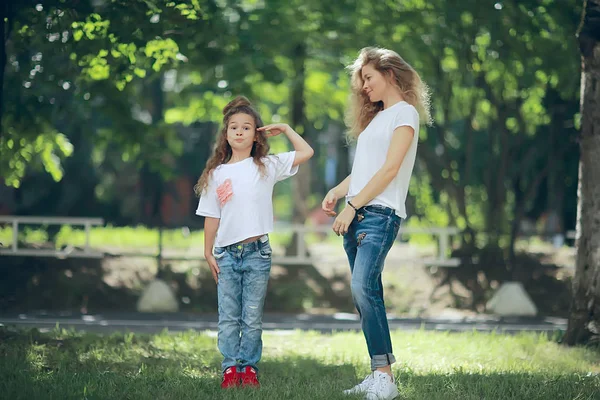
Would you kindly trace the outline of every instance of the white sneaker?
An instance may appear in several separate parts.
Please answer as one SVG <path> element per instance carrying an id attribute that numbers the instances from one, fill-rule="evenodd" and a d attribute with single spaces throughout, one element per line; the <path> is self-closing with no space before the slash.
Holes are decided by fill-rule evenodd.
<path id="1" fill-rule="evenodd" d="M 365 394 L 373 383 L 373 378 L 374 374 L 372 373 L 365 377 L 363 381 L 352 388 L 347 390 L 344 390 L 343 393 L 347 395 L 361 394 Z"/>
<path id="2" fill-rule="evenodd" d="M 392 378 L 386 373 L 378 371 L 374 371 L 372 381 L 366 393 L 365 400 L 391 400 L 398 396 L 399 392 L 397 387 Z"/>

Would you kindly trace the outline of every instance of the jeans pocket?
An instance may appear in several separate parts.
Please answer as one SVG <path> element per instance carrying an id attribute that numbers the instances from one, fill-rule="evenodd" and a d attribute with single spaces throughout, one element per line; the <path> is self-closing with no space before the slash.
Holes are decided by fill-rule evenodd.
<path id="1" fill-rule="evenodd" d="M 215 247 L 213 251 L 213 255 L 217 260 L 222 258 L 225 256 L 226 250 L 224 247 Z"/>
<path id="2" fill-rule="evenodd" d="M 404 220 L 396 215 L 393 216 L 394 226 L 396 230 L 396 234 L 397 233 L 401 226 L 403 221 Z"/>
<path id="3" fill-rule="evenodd" d="M 366 208 L 368 207 L 363 207 L 361 211 L 362 211 L 368 215 L 369 215 L 385 219 L 389 218 L 389 214 L 384 210 L 377 207 L 372 207 Z"/>
<path id="4" fill-rule="evenodd" d="M 270 259 L 272 256 L 272 250 L 270 245 L 269 242 L 265 242 L 267 243 L 263 243 L 259 251 L 259 254 L 261 258 L 266 259 Z"/>
<path id="5" fill-rule="evenodd" d="M 393 241 L 395 241 L 397 239 L 400 229 L 402 221 L 402 219 L 398 217 L 395 217 L 393 221 Z"/>

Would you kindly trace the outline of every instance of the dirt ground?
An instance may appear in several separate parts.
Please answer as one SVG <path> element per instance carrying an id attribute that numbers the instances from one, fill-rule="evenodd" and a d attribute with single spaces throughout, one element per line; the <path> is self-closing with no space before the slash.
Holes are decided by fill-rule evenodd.
<path id="1" fill-rule="evenodd" d="M 156 259 L 139 257 L 108 257 L 100 260 L 71 259 L 59 260 L 55 259 L 3 257 L 1 269 L 13 274 L 11 281 L 0 288 L 0 310 L 22 310 L 41 309 L 92 312 L 116 309 L 126 311 L 135 310 L 137 300 L 145 287 L 157 274 Z M 416 247 L 402 242 L 396 242 L 388 255 L 383 276 L 385 299 L 388 312 L 400 316 L 418 316 L 425 317 L 451 314 L 469 315 L 486 310 L 473 306 L 470 291 L 457 279 L 452 279 L 439 286 L 446 276 L 444 270 L 425 266 L 423 259 L 435 255 L 435 248 Z M 329 313 L 340 311 L 354 312 L 350 288 L 350 273 L 346 256 L 341 245 L 322 242 L 308 246 L 314 263 L 311 267 L 273 265 L 265 308 L 269 311 Z M 575 249 L 567 247 L 556 249 L 543 243 L 537 246 L 527 246 L 527 260 L 535 260 L 535 271 L 525 286 L 542 315 L 564 316 L 568 311 L 570 277 L 574 273 Z M 170 283 L 180 301 L 180 310 L 194 312 L 216 312 L 216 288 L 205 263 L 199 260 L 185 261 L 171 261 L 167 259 L 157 276 Z M 192 248 L 176 255 L 196 256 L 201 253 L 201 248 Z M 274 247 L 274 255 L 283 255 L 284 248 Z M 491 297 L 493 290 L 487 290 L 483 296 Z M 485 272 L 488 266 L 480 264 L 479 269 Z M 491 282 L 491 288 L 497 287 L 500 282 Z M 167 257 L 176 253 L 165 251 Z"/>
<path id="2" fill-rule="evenodd" d="M 350 273 L 346 256 L 342 247 L 326 243 L 318 243 L 308 247 L 314 261 L 314 267 L 287 267 L 273 265 L 266 306 L 268 310 L 279 311 L 324 313 L 354 310 L 350 290 Z M 405 316 L 435 316 L 460 313 L 466 315 L 475 314 L 477 310 L 458 305 L 456 296 L 469 298 L 469 291 L 456 280 L 438 287 L 442 280 L 439 269 L 425 266 L 423 260 L 435 255 L 435 249 L 418 247 L 399 242 L 392 247 L 386 261 L 383 278 L 386 307 L 390 313 Z M 196 261 L 168 262 L 171 278 L 167 277 L 173 284 L 182 300 L 182 309 L 207 311 L 215 309 L 216 291 L 204 262 Z M 146 282 L 152 279 L 156 270 L 156 261 L 147 259 L 125 259 L 115 258 L 103 262 L 104 282 L 113 288 L 125 287 L 135 292 L 141 291 Z M 528 246 L 527 254 L 537 258 L 541 264 L 548 265 L 552 271 L 552 281 L 563 288 L 563 299 L 569 296 L 568 290 L 569 280 L 574 271 L 575 249 L 566 247 L 557 250 L 544 244 L 537 246 Z M 549 305 L 558 295 L 553 285 L 552 291 L 545 293 L 543 288 L 534 287 L 540 311 L 546 314 L 566 315 L 568 308 L 565 304 Z M 274 248 L 275 254 L 283 254 L 284 248 Z"/>

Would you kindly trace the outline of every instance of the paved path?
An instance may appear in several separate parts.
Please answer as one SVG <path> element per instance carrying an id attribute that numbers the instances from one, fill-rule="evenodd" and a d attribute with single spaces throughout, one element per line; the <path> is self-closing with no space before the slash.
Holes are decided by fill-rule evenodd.
<path id="1" fill-rule="evenodd" d="M 217 314 L 193 314 L 183 313 L 161 314 L 147 314 L 131 312 L 92 314 L 84 315 L 65 312 L 58 313 L 33 312 L 25 314 L 0 314 L 0 326 L 16 326 L 22 328 L 37 328 L 44 331 L 53 329 L 57 324 L 63 328 L 80 330 L 99 333 L 105 333 L 129 331 L 141 333 L 155 333 L 166 329 L 170 331 L 205 330 L 215 331 L 217 327 Z M 482 315 L 474 317 L 447 316 L 435 318 L 400 318 L 389 316 L 390 329 L 410 330 L 423 329 L 427 330 L 456 332 L 477 330 L 483 332 L 498 331 L 508 333 L 515 333 L 524 331 L 545 332 L 565 331 L 568 321 L 563 318 L 511 318 Z M 268 330 L 314 330 L 324 332 L 351 330 L 360 330 L 360 323 L 356 314 L 340 313 L 328 316 L 305 314 L 284 314 L 266 313 L 263 320 L 263 329 Z"/>

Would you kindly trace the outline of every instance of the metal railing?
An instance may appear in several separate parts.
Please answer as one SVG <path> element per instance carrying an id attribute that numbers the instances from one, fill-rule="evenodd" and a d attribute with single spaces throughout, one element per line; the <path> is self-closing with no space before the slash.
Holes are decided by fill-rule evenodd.
<path id="1" fill-rule="evenodd" d="M 90 231 L 92 226 L 101 226 L 105 224 L 102 218 L 45 217 L 27 216 L 0 216 L 0 223 L 12 224 L 12 242 L 9 248 L 0 248 L 0 255 L 52 257 L 62 258 L 75 257 L 102 258 L 107 255 L 113 256 L 142 257 L 151 257 L 166 260 L 204 260 L 203 255 L 166 255 L 161 251 L 157 253 L 126 252 L 118 253 L 93 250 L 90 246 Z M 18 248 L 18 241 L 19 227 L 26 224 L 83 226 L 85 231 L 85 243 L 82 251 L 72 246 L 67 246 L 62 250 L 42 248 Z M 290 232 L 298 235 L 296 242 L 296 251 L 294 256 L 273 256 L 273 263 L 283 265 L 309 265 L 318 261 L 307 253 L 306 235 L 316 233 L 327 234 L 331 233 L 331 225 L 308 226 L 297 224 L 278 224 L 275 228 L 276 232 L 281 233 Z M 429 266 L 438 266 L 453 267 L 458 266 L 461 261 L 457 258 L 449 258 L 448 253 L 451 236 L 458 234 L 460 229 L 453 227 L 441 227 L 423 228 L 401 227 L 398 237 L 403 234 L 424 234 L 436 236 L 438 240 L 437 256 L 418 260 Z"/>
<path id="2" fill-rule="evenodd" d="M 21 256 L 35 256 L 65 258 L 69 257 L 98 258 L 104 258 L 104 252 L 95 251 L 90 248 L 90 231 L 92 226 L 101 226 L 105 224 L 102 218 L 72 217 L 49 217 L 27 216 L 0 216 L 0 223 L 7 223 L 12 225 L 12 242 L 9 249 L 0 248 L 0 255 Z M 22 249 L 18 248 L 18 236 L 20 227 L 27 224 L 46 225 L 60 225 L 83 226 L 85 231 L 85 242 L 83 250 L 78 250 L 71 246 L 67 246 L 64 250 L 50 249 L 41 248 L 37 249 L 30 248 Z"/>
<path id="3" fill-rule="evenodd" d="M 402 234 L 424 234 L 438 236 L 438 252 L 436 257 L 432 257 L 418 260 L 429 266 L 457 267 L 460 263 L 459 258 L 449 258 L 448 253 L 450 238 L 461 231 L 455 227 L 434 227 L 428 228 L 406 227 L 400 227 L 397 241 Z M 307 256 L 305 235 L 312 233 L 331 233 L 331 225 L 308 226 L 302 225 L 280 225 L 275 227 L 275 231 L 280 233 L 285 232 L 290 232 L 295 233 L 299 236 L 296 242 L 296 252 L 297 256 L 288 256 L 274 257 L 273 263 L 277 262 L 287 264 L 309 264 L 315 261 L 312 257 Z"/>

